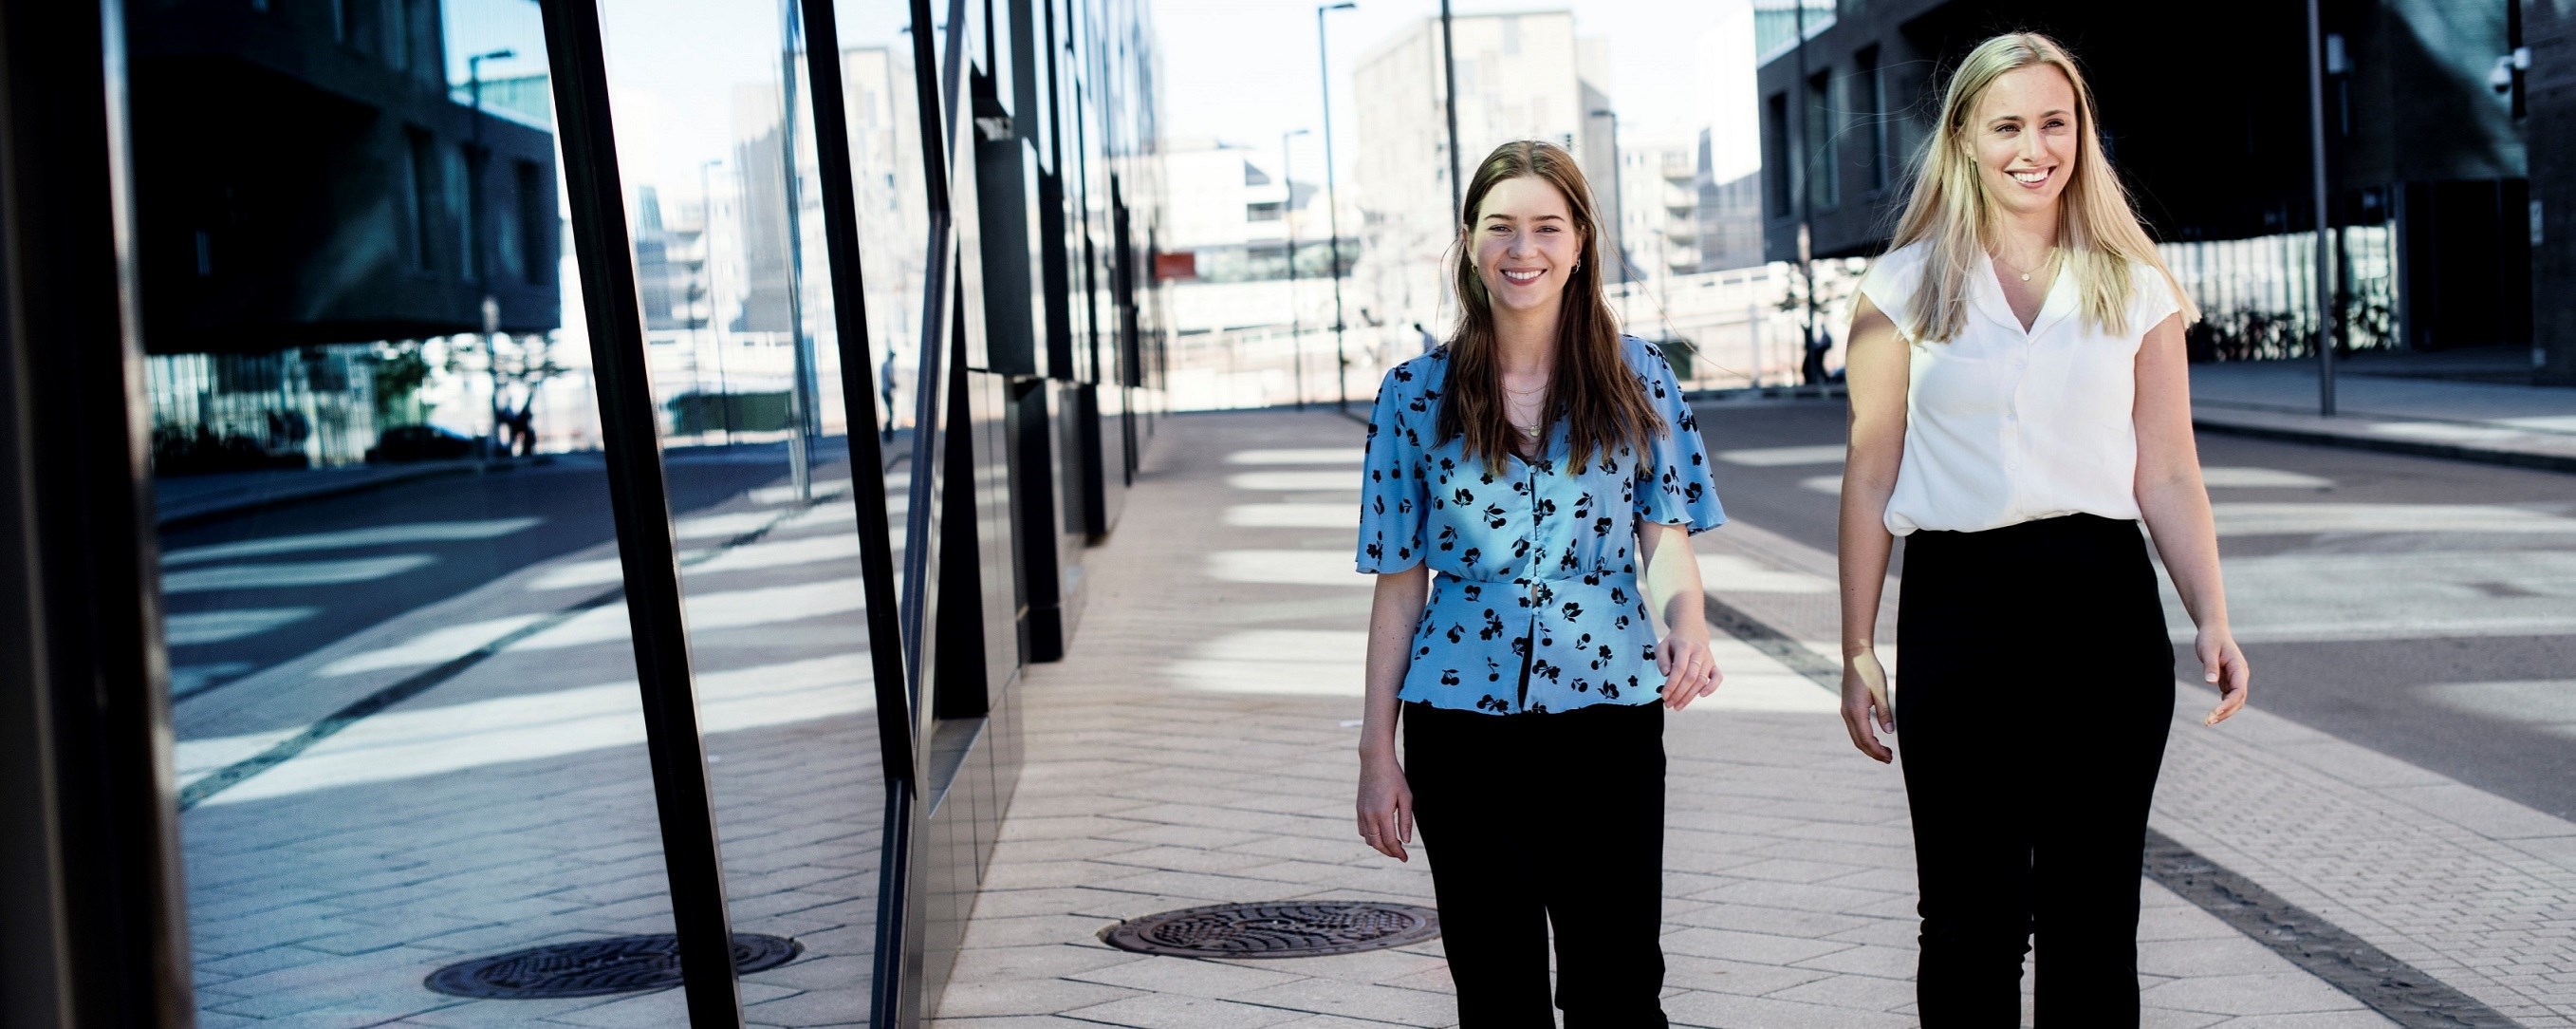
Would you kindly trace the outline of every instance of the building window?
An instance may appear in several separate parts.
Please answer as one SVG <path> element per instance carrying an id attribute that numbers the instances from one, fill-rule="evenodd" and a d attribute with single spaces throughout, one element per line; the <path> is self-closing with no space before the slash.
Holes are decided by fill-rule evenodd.
<path id="1" fill-rule="evenodd" d="M 1774 94 L 1766 99 L 1763 164 L 1769 214 L 1774 217 L 1785 217 L 1792 213 L 1793 204 L 1792 189 L 1798 173 L 1790 159 L 1787 95 Z"/>
<path id="2" fill-rule="evenodd" d="M 336 41 L 370 54 L 380 54 L 382 46 L 382 0 L 331 0 Z"/>
<path id="3" fill-rule="evenodd" d="M 1831 210 L 1839 205 L 1839 140 L 1832 94 L 1834 81 L 1830 70 L 1815 74 L 1807 84 L 1807 115 L 1804 127 L 1806 135 L 1805 145 L 1809 158 L 1804 167 L 1815 171 L 1808 185 L 1810 203 L 1818 210 Z"/>
<path id="4" fill-rule="evenodd" d="M 518 235 L 521 239 L 522 266 L 519 270 L 527 284 L 540 286 L 549 284 L 553 249 L 549 244 L 553 224 L 552 213 L 545 204 L 543 173 L 534 161 L 520 160 L 515 166 Z"/>
<path id="5" fill-rule="evenodd" d="M 1856 57 L 1859 73 L 1855 84 L 1857 113 L 1862 131 L 1860 137 L 1869 191 L 1874 194 L 1888 189 L 1890 178 L 1889 172 L 1885 85 L 1879 47 L 1871 46 L 1860 51 Z"/>
<path id="6" fill-rule="evenodd" d="M 1254 202 L 1246 205 L 1246 221 L 1257 222 L 1279 221 L 1282 217 L 1283 202 Z"/>
<path id="7" fill-rule="evenodd" d="M 411 128 L 407 131 L 409 159 L 405 164 L 403 189 L 406 219 L 410 233 L 412 266 L 419 271 L 435 271 L 433 238 L 436 234 L 436 220 L 439 207 L 440 172 L 433 143 L 427 132 Z"/>
<path id="8" fill-rule="evenodd" d="M 474 173 L 481 163 L 467 146 L 461 145 L 444 152 L 446 164 L 444 176 L 447 220 L 459 250 L 458 268 L 463 281 L 478 281 L 481 277 L 481 259 L 478 230 L 483 208 L 479 176 Z"/>
<path id="9" fill-rule="evenodd" d="M 385 64 L 397 70 L 408 70 L 411 66 L 412 26 L 410 22 L 410 4 L 405 0 L 395 0 L 390 11 L 391 17 L 385 20 L 386 34 L 384 54 Z"/>

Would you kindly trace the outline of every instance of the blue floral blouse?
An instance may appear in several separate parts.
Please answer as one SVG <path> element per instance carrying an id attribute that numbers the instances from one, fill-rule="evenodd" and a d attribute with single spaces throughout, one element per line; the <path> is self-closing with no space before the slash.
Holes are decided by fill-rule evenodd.
<path id="1" fill-rule="evenodd" d="M 1625 445 L 1583 467 L 1572 467 L 1563 425 L 1550 425 L 1545 450 L 1534 464 L 1514 454 L 1499 471 L 1465 456 L 1462 439 L 1435 440 L 1438 408 L 1450 356 L 1445 346 L 1390 369 L 1381 386 L 1369 430 L 1356 563 L 1360 573 L 1396 573 L 1426 562 L 1435 572 L 1399 698 L 1438 707 L 1500 714 L 1560 712 L 1596 704 L 1655 703 L 1664 680 L 1655 663 L 1656 640 L 1634 559 L 1639 520 L 1682 525 L 1695 534 L 1724 522 L 1702 439 L 1668 361 L 1655 346 L 1624 336 L 1624 357 L 1666 423 L 1666 431 L 1641 458 Z"/>

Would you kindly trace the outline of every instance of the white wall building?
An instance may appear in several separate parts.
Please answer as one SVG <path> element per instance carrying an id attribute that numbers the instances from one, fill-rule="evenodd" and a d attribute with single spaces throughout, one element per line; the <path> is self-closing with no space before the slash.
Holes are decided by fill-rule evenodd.
<path id="1" fill-rule="evenodd" d="M 1454 238 L 1446 100 L 1439 19 L 1427 16 L 1365 54 L 1354 73 L 1353 95 L 1368 98 L 1358 109 L 1353 192 L 1365 224 L 1358 232 L 1368 250 L 1353 271 L 1355 286 L 1383 316 L 1406 327 L 1417 320 L 1442 333 L 1446 329 L 1444 256 Z M 1460 174 L 1472 180 L 1475 163 L 1500 143 L 1539 138 L 1571 149 L 1598 191 L 1606 194 L 1614 176 L 1609 120 L 1590 113 L 1610 106 L 1603 77 L 1610 59 L 1606 43 L 1577 38 L 1570 11 L 1453 16 Z M 1598 202 L 1607 209 L 1614 201 L 1605 194 Z"/>

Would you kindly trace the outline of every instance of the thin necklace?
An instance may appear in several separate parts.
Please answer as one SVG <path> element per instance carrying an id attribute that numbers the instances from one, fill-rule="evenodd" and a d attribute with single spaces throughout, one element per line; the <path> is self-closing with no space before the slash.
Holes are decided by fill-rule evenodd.
<path id="1" fill-rule="evenodd" d="M 2032 271 L 2025 271 L 2003 259 L 1999 251 L 1991 255 L 1997 262 L 2014 271 L 2018 274 L 2020 281 L 2029 282 L 2032 277 Z M 2058 249 L 2057 245 L 2051 245 L 2045 255 L 2043 260 L 2038 267 L 2043 270 L 2055 259 Z"/>
<path id="2" fill-rule="evenodd" d="M 1542 414 L 1541 423 L 1524 426 L 1517 423 L 1509 423 L 1526 438 L 1536 438 L 1540 432 L 1540 426 L 1545 421 Z M 1506 385 L 1501 386 L 1506 392 L 1519 396 L 1525 396 L 1544 393 L 1548 385 L 1544 383 L 1540 386 L 1529 390 L 1515 389 Z"/>

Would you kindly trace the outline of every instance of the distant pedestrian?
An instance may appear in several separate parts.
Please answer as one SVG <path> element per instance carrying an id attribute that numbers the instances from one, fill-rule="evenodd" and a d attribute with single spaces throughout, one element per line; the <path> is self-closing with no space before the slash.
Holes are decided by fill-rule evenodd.
<path id="1" fill-rule="evenodd" d="M 2047 37 L 2020 32 L 1983 41 L 1956 68 L 1892 245 L 1863 279 L 1848 342 L 1849 442 L 1841 505 L 1843 715 L 1854 746 L 1883 763 L 1892 755 L 1880 732 L 1895 732 L 1912 816 L 1920 893 L 1919 1016 L 1925 1029 L 2020 1025 L 2020 970 L 2037 934 L 2037 1017 L 2041 1026 L 2132 1027 L 2139 1025 L 2136 937 L 2144 830 L 2174 707 L 2173 656 L 2141 519 L 2197 628 L 2198 678 L 2221 692 L 2207 725 L 2231 717 L 2246 701 L 2250 669 L 2230 631 L 2212 517 L 2193 443 L 2183 327 L 2198 315 L 2141 227 L 2101 146 L 2091 94 L 2071 57 Z M 1894 538 L 1905 537 L 1894 703 L 1874 651 L 1874 626 Z"/>
<path id="2" fill-rule="evenodd" d="M 891 441 L 895 432 L 896 418 L 894 407 L 895 379 L 895 351 L 889 347 L 880 367 L 878 376 L 882 411 L 881 440 Z"/>
<path id="3" fill-rule="evenodd" d="M 1420 322 L 1416 322 L 1411 324 L 1420 337 L 1421 347 L 1421 353 L 1428 354 L 1438 347 L 1440 342 L 1436 336 L 1427 330 Z"/>
<path id="4" fill-rule="evenodd" d="M 533 395 L 516 409 L 508 415 L 506 423 L 511 436 L 511 448 L 520 456 L 533 456 L 537 440 L 533 427 Z"/>
<path id="5" fill-rule="evenodd" d="M 1662 718 L 1719 687 L 1690 534 L 1723 522 L 1704 446 L 1669 363 L 1651 344 L 1620 334 L 1602 292 L 1598 211 L 1573 156 L 1549 143 L 1506 143 L 1483 161 L 1465 194 L 1454 274 L 1462 313 L 1452 343 L 1391 369 L 1380 388 L 1368 435 L 1357 569 L 1375 575 L 1356 811 L 1360 837 L 1381 852 L 1404 861 L 1417 815 L 1424 833 L 1462 1029 L 1553 1026 L 1547 943 L 1552 928 L 1558 974 L 1554 1000 L 1570 1027 L 1662 1028 L 1660 948 L 1665 761 Z M 1651 612 L 1672 628 L 1659 641 Z"/>

